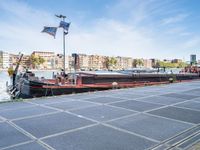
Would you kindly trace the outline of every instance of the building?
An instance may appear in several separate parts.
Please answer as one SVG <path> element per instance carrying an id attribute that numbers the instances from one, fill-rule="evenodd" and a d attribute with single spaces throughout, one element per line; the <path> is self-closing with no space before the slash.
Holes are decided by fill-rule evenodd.
<path id="1" fill-rule="evenodd" d="M 63 61 L 63 55 L 61 54 L 57 54 L 55 57 L 55 68 L 58 69 L 62 69 L 63 67 L 63 63 L 64 59 Z"/>
<path id="2" fill-rule="evenodd" d="M 55 67 L 55 60 L 56 56 L 54 52 L 50 52 L 40 51 L 35 51 L 30 55 L 37 56 L 35 57 L 39 56 L 44 59 L 44 63 L 39 65 L 39 68 L 44 69 L 54 69 Z"/>
<path id="3" fill-rule="evenodd" d="M 31 64 L 30 59 L 30 55 L 23 55 L 21 62 L 21 65 L 25 68 L 30 68 Z"/>
<path id="4" fill-rule="evenodd" d="M 117 60 L 116 69 L 122 70 L 123 69 L 128 69 L 133 67 L 133 59 L 130 57 L 123 57 L 117 56 L 116 59 Z"/>
<path id="5" fill-rule="evenodd" d="M 193 54 L 191 55 L 190 56 L 190 62 L 191 66 L 192 64 L 196 64 L 197 63 L 196 56 L 197 55 Z"/>
<path id="6" fill-rule="evenodd" d="M 105 69 L 105 65 L 104 64 L 106 56 L 105 58 L 105 56 L 95 55 L 89 55 L 89 61 L 88 68 L 91 70 L 101 70 Z"/>
<path id="7" fill-rule="evenodd" d="M 184 62 L 180 59 L 174 59 L 170 62 L 175 63 L 179 63 Z"/>
<path id="8" fill-rule="evenodd" d="M 167 63 L 171 63 L 173 61 L 170 59 L 164 59 L 163 62 Z"/>
<path id="9" fill-rule="evenodd" d="M 53 69 L 63 69 L 64 62 L 63 55 L 64 54 L 57 54 L 55 57 L 55 67 L 54 65 L 55 68 Z M 70 70 L 71 70 L 72 66 L 72 57 L 70 56 L 65 56 L 65 69 Z"/>
<path id="10" fill-rule="evenodd" d="M 153 59 L 155 58 L 149 60 L 153 61 L 152 62 L 152 67 L 155 68 L 160 67 L 158 65 L 159 59 Z"/>
<path id="11" fill-rule="evenodd" d="M 0 67 L 4 69 L 9 68 L 10 67 L 10 63 L 9 58 L 10 57 L 9 53 L 8 53 L 1 51 L 0 52 Z"/>
<path id="12" fill-rule="evenodd" d="M 150 59 L 144 59 L 143 62 L 143 66 L 146 68 L 152 68 L 152 60 Z"/>
<path id="13" fill-rule="evenodd" d="M 19 55 L 15 54 L 10 54 L 9 58 L 10 64 L 13 64 L 11 65 L 16 66 L 17 62 L 19 58 Z"/>
<path id="14" fill-rule="evenodd" d="M 30 55 L 23 55 L 22 59 L 20 63 L 20 67 L 21 66 L 25 68 L 29 68 L 31 65 L 30 59 Z M 11 65 L 12 64 L 14 66 L 16 66 L 19 59 L 19 55 L 14 54 L 10 54 L 9 60 Z"/>
<path id="15" fill-rule="evenodd" d="M 90 59 L 89 55 L 83 54 L 78 54 L 78 61 L 79 65 L 78 63 L 79 69 L 84 70 L 89 70 L 89 63 Z"/>

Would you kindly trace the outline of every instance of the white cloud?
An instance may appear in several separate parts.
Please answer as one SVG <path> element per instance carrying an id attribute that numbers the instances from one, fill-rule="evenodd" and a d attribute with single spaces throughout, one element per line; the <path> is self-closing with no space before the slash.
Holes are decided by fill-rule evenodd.
<path id="1" fill-rule="evenodd" d="M 190 15 L 188 14 L 178 14 L 178 15 L 166 18 L 162 20 L 162 24 L 164 25 L 171 24 L 183 21 L 185 19 Z"/>
<path id="2" fill-rule="evenodd" d="M 26 53 L 31 53 L 31 51 L 36 50 L 52 50 L 57 51 L 62 48 L 61 47 L 61 43 L 60 45 L 58 41 L 62 39 L 55 40 L 51 37 L 42 33 L 41 32 L 44 25 L 47 25 L 58 26 L 58 23 L 56 19 L 50 13 L 35 9 L 32 8 L 25 3 L 22 3 L 14 1 L 1 1 L 0 4 L 0 9 L 4 11 L 3 12 L 7 13 L 8 20 L 0 22 L 0 28 L 3 29 L 0 33 L 1 41 L 1 49 L 7 50 L 11 52 L 16 52 L 16 50 L 20 50 Z"/>
<path id="3" fill-rule="evenodd" d="M 177 26 L 173 28 L 162 29 L 163 26 L 184 20 L 188 16 L 185 14 L 181 14 L 162 20 L 162 26 L 160 26 L 160 21 L 155 19 L 154 17 L 166 12 L 165 8 L 166 2 L 159 2 L 154 0 L 146 2 L 137 0 L 129 1 L 124 0 L 119 2 L 111 8 L 107 6 L 108 15 L 101 18 L 97 18 L 91 22 L 92 26 L 84 27 L 78 23 L 73 21 L 70 28 L 69 34 L 66 41 L 66 47 L 67 55 L 76 52 L 90 54 L 112 55 L 116 56 L 120 55 L 123 56 L 138 57 L 151 58 L 155 57 L 160 58 L 176 58 L 174 57 L 182 58 L 183 55 L 190 55 L 186 48 L 192 48 L 200 46 L 198 39 L 193 38 L 190 32 L 188 32 L 186 27 Z M 42 10 L 34 9 L 25 3 L 13 1 L 0 1 L 0 10 L 9 16 L 5 22 L 0 22 L 0 29 L 5 29 L 0 32 L 0 49 L 7 50 L 14 52 L 21 50 L 26 53 L 30 53 L 34 50 L 41 50 L 54 51 L 58 53 L 62 52 L 62 34 L 59 30 L 56 40 L 48 35 L 40 32 L 44 25 L 58 25 L 59 22 L 52 13 Z M 124 20 L 117 17 L 118 15 L 127 16 Z"/>

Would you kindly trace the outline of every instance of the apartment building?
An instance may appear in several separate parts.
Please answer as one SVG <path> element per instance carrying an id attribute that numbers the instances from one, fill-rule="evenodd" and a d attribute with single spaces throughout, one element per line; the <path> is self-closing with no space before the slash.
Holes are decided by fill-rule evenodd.
<path id="1" fill-rule="evenodd" d="M 64 61 L 63 54 L 57 54 L 55 57 L 55 69 L 63 69 Z M 67 68 L 64 68 L 68 70 L 73 68 L 72 64 L 73 66 L 72 62 L 73 64 L 73 61 L 72 56 L 65 56 L 65 67 Z"/>
<path id="2" fill-rule="evenodd" d="M 105 69 L 105 62 L 104 64 L 105 60 L 106 57 L 105 56 L 95 55 L 89 55 L 89 63 L 88 68 L 94 70 L 100 70 Z"/>
<path id="3" fill-rule="evenodd" d="M 118 56 L 117 58 L 116 56 L 117 62 L 117 69 L 128 69 L 133 67 L 133 59 L 130 57 L 122 57 Z"/>
<path id="4" fill-rule="evenodd" d="M 54 52 L 40 51 L 35 51 L 30 55 L 39 56 L 45 60 L 45 62 L 39 66 L 41 69 L 54 69 L 55 67 L 55 57 L 56 59 L 55 54 Z"/>
<path id="5" fill-rule="evenodd" d="M 4 69 L 9 68 L 10 67 L 10 63 L 9 58 L 10 57 L 9 53 L 8 53 L 1 51 L 0 52 L 0 67 Z"/>
<path id="6" fill-rule="evenodd" d="M 30 59 L 30 55 L 23 55 L 20 65 L 24 67 L 25 68 L 29 68 L 31 65 Z M 19 59 L 19 55 L 15 54 L 10 54 L 9 60 L 11 65 L 12 64 L 14 66 L 16 66 Z"/>
<path id="7" fill-rule="evenodd" d="M 78 60 L 79 66 L 78 64 L 79 68 L 79 69 L 84 70 L 88 70 L 89 68 L 90 59 L 89 55 L 83 54 L 78 54 Z"/>
<path id="8" fill-rule="evenodd" d="M 143 59 L 143 66 L 146 68 L 152 68 L 152 60 L 150 59 Z"/>
<path id="9" fill-rule="evenodd" d="M 175 63 L 179 63 L 184 62 L 180 59 L 174 59 L 170 62 Z"/>

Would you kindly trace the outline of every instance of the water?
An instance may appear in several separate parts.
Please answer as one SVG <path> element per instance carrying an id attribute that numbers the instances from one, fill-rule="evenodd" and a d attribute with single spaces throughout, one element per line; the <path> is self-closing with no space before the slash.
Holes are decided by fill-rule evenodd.
<path id="1" fill-rule="evenodd" d="M 10 79 L 6 71 L 0 71 L 0 101 L 6 101 L 10 99 L 10 98 L 6 91 L 6 82 L 9 81 L 10 81 Z"/>

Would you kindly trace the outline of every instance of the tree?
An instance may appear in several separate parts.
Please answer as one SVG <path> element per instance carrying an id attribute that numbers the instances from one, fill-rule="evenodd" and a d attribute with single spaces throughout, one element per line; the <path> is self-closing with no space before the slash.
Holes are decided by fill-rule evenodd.
<path id="1" fill-rule="evenodd" d="M 104 63 L 104 64 L 107 70 L 108 68 L 109 70 L 109 57 L 106 57 Z"/>
<path id="2" fill-rule="evenodd" d="M 160 65 L 161 61 L 158 61 L 156 62 L 154 67 L 156 68 L 160 68 L 161 63 Z"/>
<path id="3" fill-rule="evenodd" d="M 177 65 L 178 68 L 183 68 L 187 66 L 187 63 L 183 62 L 178 63 L 178 67 Z"/>
<path id="4" fill-rule="evenodd" d="M 116 58 L 112 57 L 108 58 L 110 57 L 106 57 L 105 63 L 108 70 L 109 69 L 111 68 L 112 69 L 116 66 L 117 62 Z"/>
<path id="5" fill-rule="evenodd" d="M 117 60 L 113 57 L 112 56 L 109 60 L 109 65 L 114 66 L 117 64 Z"/>
<path id="6" fill-rule="evenodd" d="M 163 61 L 157 61 L 154 67 L 157 68 L 183 68 L 187 66 L 188 65 L 184 62 L 181 62 L 175 63 Z"/>
<path id="7" fill-rule="evenodd" d="M 38 57 L 39 61 L 38 59 L 39 63 L 39 65 L 44 63 L 45 61 L 45 59 L 40 56 Z"/>
<path id="8" fill-rule="evenodd" d="M 142 59 L 134 59 L 133 61 L 133 65 L 134 67 L 143 66 L 144 64 L 144 63 Z"/>
<path id="9" fill-rule="evenodd" d="M 31 55 L 30 59 L 31 65 L 32 63 L 33 68 L 35 68 L 39 65 L 43 64 L 45 62 L 44 58 L 40 57 L 42 56 Z"/>

